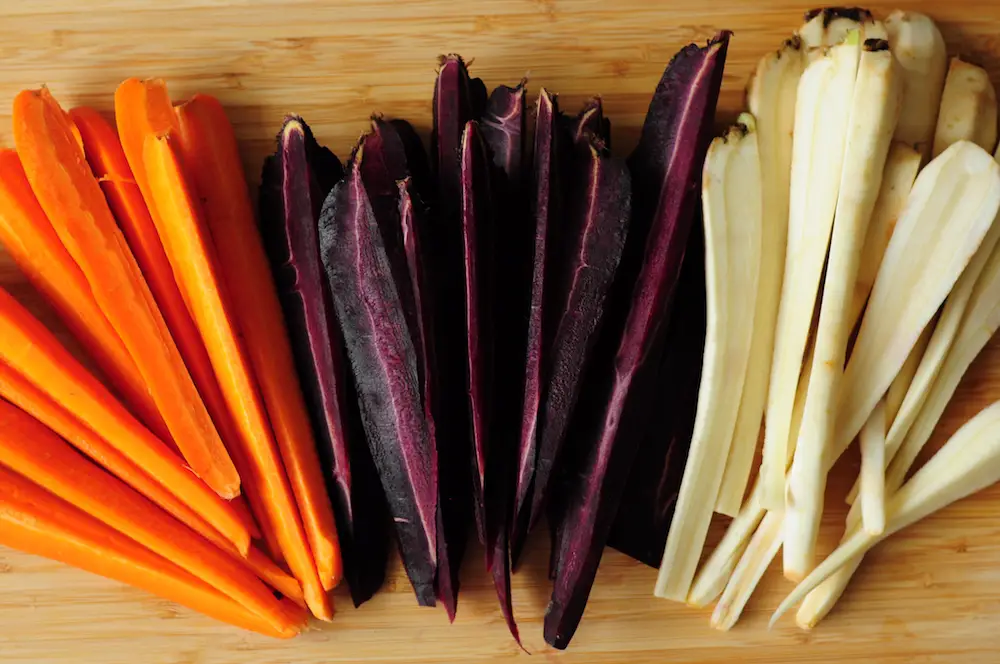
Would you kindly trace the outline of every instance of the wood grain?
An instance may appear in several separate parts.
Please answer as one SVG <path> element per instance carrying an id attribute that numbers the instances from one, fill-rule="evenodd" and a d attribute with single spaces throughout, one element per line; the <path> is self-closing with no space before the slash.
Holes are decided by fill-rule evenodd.
<path id="1" fill-rule="evenodd" d="M 810 0 L 620 0 L 616 2 L 540 0 L 299 1 L 265 2 L 98 0 L 41 0 L 19 3 L 0 2 L 0 144 L 10 144 L 9 101 L 19 89 L 47 84 L 65 105 L 90 104 L 108 112 L 116 84 L 128 76 L 164 77 L 177 99 L 201 90 L 221 97 L 239 133 L 249 179 L 254 182 L 285 113 L 303 113 L 321 139 L 345 158 L 373 112 L 408 118 L 426 133 L 437 55 L 454 51 L 474 59 L 473 71 L 493 86 L 529 75 L 533 91 L 544 85 L 560 93 L 564 109 L 573 110 L 592 94 L 602 94 L 614 125 L 614 144 L 623 153 L 631 149 L 655 83 L 670 56 L 687 41 L 704 41 L 720 27 L 736 31 L 725 80 L 722 117 L 739 112 L 746 78 L 757 59 L 796 27 Z M 813 633 L 800 632 L 788 621 L 769 633 L 766 618 L 790 586 L 772 569 L 737 628 L 724 635 L 708 628 L 708 613 L 651 598 L 655 572 L 611 551 L 607 552 L 581 628 L 567 654 L 546 649 L 540 633 L 547 597 L 545 537 L 538 537 L 525 570 L 514 578 L 515 607 L 527 648 L 543 661 L 634 662 L 992 662 L 1000 660 L 1000 488 L 994 487 L 892 538 L 869 556 L 836 611 Z M 496 662 L 523 656 L 506 632 L 478 549 L 468 555 L 457 623 L 449 627 L 443 612 L 417 608 L 397 562 L 386 591 L 357 612 L 340 592 L 338 619 L 287 644 L 243 634 L 143 593 L 36 558 L 0 548 L 0 662 L 60 662 L 114 664 L 229 664 L 239 662 Z M 916 1 L 872 4 L 883 13 L 896 6 L 923 11 L 937 18 L 953 51 L 982 63 L 1000 81 L 1000 4 L 993 0 Z M 981 408 L 1000 397 L 1000 346 L 993 344 L 976 363 L 935 437 L 937 444 Z M 836 469 L 822 536 L 828 548 L 839 538 L 843 516 L 842 497 L 858 468 L 851 457 Z M 4 256 L 0 257 L 0 283 L 59 328 Z"/>

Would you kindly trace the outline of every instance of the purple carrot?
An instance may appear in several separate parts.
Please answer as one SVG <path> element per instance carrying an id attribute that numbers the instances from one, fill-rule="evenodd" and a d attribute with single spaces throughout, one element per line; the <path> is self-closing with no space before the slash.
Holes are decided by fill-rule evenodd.
<path id="1" fill-rule="evenodd" d="M 536 466 L 538 462 L 538 434 L 540 409 L 544 397 L 545 361 L 554 331 L 555 316 L 550 310 L 552 286 L 548 283 L 553 275 L 551 256 L 561 241 L 563 209 L 560 167 L 569 137 L 564 135 L 566 127 L 561 120 L 557 98 L 542 88 L 538 97 L 535 132 L 531 214 L 534 224 L 534 239 L 531 253 L 530 302 L 525 355 L 526 359 L 519 447 L 515 472 L 515 491 L 510 539 L 512 565 L 517 568 L 529 529 Z"/>
<path id="2" fill-rule="evenodd" d="M 388 499 L 405 568 L 421 605 L 434 605 L 437 562 L 437 461 L 428 430 L 418 373 L 418 356 L 391 269 L 382 236 L 360 174 L 365 155 L 363 143 L 357 149 L 344 179 L 336 185 L 324 204 L 319 225 L 321 254 L 358 392 L 364 428 Z"/>
<path id="3" fill-rule="evenodd" d="M 545 641 L 561 650 L 569 644 L 583 615 L 596 572 L 641 439 L 647 427 L 662 359 L 670 310 L 698 200 L 701 171 L 712 128 L 730 33 L 722 32 L 703 49 L 693 44 L 681 50 L 668 65 L 651 103 L 639 145 L 628 162 L 633 176 L 634 209 L 628 242 L 614 292 L 627 293 L 624 323 L 610 319 L 603 329 L 601 347 L 614 349 L 607 356 L 595 355 L 570 431 L 574 459 L 565 467 L 566 491 L 554 590 L 545 618 Z"/>
<path id="4" fill-rule="evenodd" d="M 462 148 L 462 202 L 461 215 L 463 244 L 466 335 L 466 348 L 469 406 L 474 455 L 473 476 L 473 504 L 480 541 L 485 543 L 485 482 L 486 460 L 489 451 L 492 420 L 493 330 L 492 266 L 494 210 L 490 161 L 477 123 L 473 121 L 467 124 L 463 133 Z"/>
<path id="5" fill-rule="evenodd" d="M 371 598 L 384 581 L 389 545 L 385 498 L 364 437 L 356 397 L 343 362 L 342 340 L 333 318 L 333 308 L 323 274 L 316 228 L 323 200 L 343 174 L 343 169 L 335 154 L 317 144 L 307 124 L 299 117 L 288 117 L 279 135 L 277 152 L 265 160 L 260 191 L 260 225 L 291 338 L 294 355 L 324 471 L 327 487 L 335 511 L 346 576 L 355 607 Z"/>
<path id="6" fill-rule="evenodd" d="M 568 190 L 575 193 L 567 203 L 566 258 L 561 267 L 565 275 L 564 298 L 558 308 L 560 315 L 547 363 L 549 369 L 539 432 L 538 453 L 532 499 L 530 529 L 542 514 L 551 476 L 559 459 L 567 428 L 579 395 L 582 377 L 596 342 L 603 318 L 605 302 L 622 254 L 629 218 L 631 193 L 628 174 L 624 164 L 611 159 L 599 138 L 584 134 L 580 145 L 575 146 Z"/>
<path id="7" fill-rule="evenodd" d="M 706 295 L 703 234 L 697 219 L 693 225 L 678 285 L 666 339 L 665 355 L 659 374 L 656 400 L 649 424 L 636 455 L 609 539 L 610 546 L 654 568 L 660 566 L 678 492 L 683 475 L 694 426 L 706 331 Z"/>
<path id="8" fill-rule="evenodd" d="M 462 200 L 461 139 L 467 123 L 480 118 L 486 103 L 486 93 L 481 81 L 471 79 L 464 63 L 458 55 L 442 57 L 434 92 L 431 162 L 438 189 L 433 202 L 434 216 L 428 251 L 435 269 L 433 295 L 438 307 L 433 311 L 435 344 L 437 350 L 439 398 L 436 402 L 438 469 L 440 484 L 438 562 L 438 596 L 452 619 L 456 613 L 459 588 L 459 573 L 465 550 L 469 523 L 473 514 L 473 448 L 467 370 L 464 255 L 461 208 Z"/>
<path id="9" fill-rule="evenodd" d="M 511 565 L 508 542 L 514 490 L 513 481 L 520 430 L 529 306 L 533 235 L 526 193 L 525 144 L 526 137 L 525 80 L 515 87 L 498 86 L 491 95 L 479 128 L 493 158 L 497 215 L 494 252 L 501 262 L 495 266 L 494 313 L 494 413 L 490 448 L 486 461 L 485 488 L 486 551 L 487 569 L 491 572 L 501 609 L 512 636 L 520 643 L 519 633 L 513 613 L 511 590 Z"/>
<path id="10" fill-rule="evenodd" d="M 574 143 L 582 141 L 587 134 L 599 137 L 607 149 L 611 150 L 610 137 L 610 120 L 604 115 L 602 100 L 598 96 L 588 101 L 577 117 L 573 119 L 571 124 Z"/>

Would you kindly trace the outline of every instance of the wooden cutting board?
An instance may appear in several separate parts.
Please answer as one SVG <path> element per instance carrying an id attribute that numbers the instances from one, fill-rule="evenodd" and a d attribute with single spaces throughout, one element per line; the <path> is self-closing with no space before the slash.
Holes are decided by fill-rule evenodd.
<path id="1" fill-rule="evenodd" d="M 29 2 L 0 1 L 0 144 L 11 145 L 8 104 L 19 89 L 47 84 L 64 105 L 89 104 L 110 111 L 115 85 L 127 76 L 164 77 L 178 99 L 200 90 L 219 96 L 229 110 L 241 139 L 249 180 L 254 181 L 285 113 L 303 113 L 320 139 L 346 158 L 372 112 L 408 118 L 426 133 L 430 124 L 430 100 L 438 53 L 459 52 L 474 61 L 473 71 L 491 86 L 529 76 L 532 92 L 544 85 L 560 93 L 564 110 L 574 111 L 588 95 L 602 94 L 614 126 L 614 146 L 624 154 L 631 149 L 655 83 L 672 53 L 689 41 L 704 41 L 720 27 L 734 30 L 722 101 L 723 120 L 740 111 L 746 80 L 756 60 L 796 28 L 813 0 L 631 0 L 574 2 L 555 0 L 272 1 L 175 0 L 169 4 L 132 0 L 36 0 Z M 651 597 L 655 571 L 608 550 L 581 627 L 567 654 L 546 648 L 540 632 L 548 594 L 546 537 L 537 536 L 526 568 L 514 578 L 515 605 L 526 647 L 540 659 L 613 663 L 648 661 L 711 662 L 998 662 L 1000 655 L 1000 489 L 996 486 L 895 536 L 869 556 L 835 612 L 812 633 L 801 632 L 787 620 L 769 633 L 766 618 L 791 586 L 771 570 L 735 630 L 724 634 L 709 629 L 709 613 Z M 468 555 L 457 621 L 450 626 L 443 612 L 418 608 L 396 561 L 384 592 L 358 611 L 338 592 L 338 618 L 287 643 L 241 633 L 144 593 L 37 558 L 0 548 L 0 662 L 134 664 L 217 664 L 241 662 L 496 662 L 523 656 L 506 631 L 478 549 Z M 936 17 L 953 51 L 986 65 L 1000 83 L 1000 4 L 995 0 L 877 1 L 871 8 L 885 13 L 897 5 Z M 937 444 L 980 409 L 1000 397 L 1000 345 L 994 344 L 977 360 L 936 434 Z M 842 497 L 858 466 L 850 458 L 836 469 L 821 541 L 830 549 L 839 537 L 843 518 Z M 62 331 L 6 258 L 1 257 L 0 283 Z"/>

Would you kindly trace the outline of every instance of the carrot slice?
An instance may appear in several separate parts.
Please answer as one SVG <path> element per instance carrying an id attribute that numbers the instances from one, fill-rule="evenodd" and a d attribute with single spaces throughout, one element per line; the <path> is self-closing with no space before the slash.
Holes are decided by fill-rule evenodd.
<path id="1" fill-rule="evenodd" d="M 28 553 L 45 557 L 142 589 L 234 626 L 278 638 L 293 638 L 304 625 L 304 616 L 300 614 L 291 626 L 280 630 L 197 578 L 102 523 L 0 465 L 0 544 Z M 289 615 L 295 615 L 293 608 L 288 607 Z"/>
<path id="2" fill-rule="evenodd" d="M 140 469 L 136 465 L 29 382 L 5 364 L 0 363 L 0 395 L 59 435 L 112 474 L 189 527 L 231 555 L 243 561 L 243 555 L 225 538 L 194 511 L 163 486 Z M 245 563 L 263 581 L 286 597 L 299 604 L 303 603 L 301 586 L 257 548 L 251 546 L 246 553 Z"/>
<path id="3" fill-rule="evenodd" d="M 97 302 L 131 354 L 174 440 L 193 470 L 225 499 L 239 494 L 239 477 L 197 390 L 136 263 L 73 134 L 73 124 L 47 90 L 19 92 L 13 106 L 13 134 L 29 183 L 67 250 L 84 273 Z"/>
<path id="4" fill-rule="evenodd" d="M 211 96 L 195 95 L 190 101 L 177 107 L 181 156 L 199 198 L 204 204 L 205 218 L 216 248 L 222 279 L 227 288 L 238 327 L 246 340 L 250 363 L 265 404 L 324 588 L 330 589 L 338 585 L 343 573 L 341 555 L 332 508 L 326 489 L 306 406 L 299 382 L 282 310 L 256 224 L 233 129 L 220 103 Z"/>
<path id="5" fill-rule="evenodd" d="M 44 425 L 8 402 L 0 400 L 0 463 L 20 474 L 86 513 L 134 540 L 222 592 L 266 620 L 278 631 L 285 631 L 294 627 L 294 617 L 288 615 L 269 589 L 245 566 L 176 520 L 139 494 L 83 457 Z"/>
<path id="6" fill-rule="evenodd" d="M 55 403 L 59 404 L 92 431 L 100 433 L 100 437 L 118 452 L 194 510 L 243 554 L 248 551 L 250 538 L 247 528 L 228 504 L 185 467 L 181 459 L 142 425 L 63 347 L 51 333 L 7 292 L 0 290 L 0 361 Z M 104 459 L 96 458 L 99 463 L 106 465 Z M 21 406 L 30 412 L 32 408 Z"/>
<path id="7" fill-rule="evenodd" d="M 200 334 L 185 303 L 156 229 L 156 211 L 142 159 L 144 138 L 180 128 L 164 82 L 158 79 L 143 81 L 131 77 L 121 84 L 115 92 L 115 109 L 121 148 L 126 164 L 117 156 L 114 143 L 101 128 L 100 117 L 80 108 L 74 117 L 80 120 L 85 142 L 95 146 L 93 151 L 105 153 L 101 163 L 114 179 L 127 172 L 138 188 L 142 200 L 137 202 L 132 189 L 129 209 L 146 209 L 146 214 L 120 215 L 119 221 L 156 298 L 194 381 L 243 481 L 243 489 L 272 557 L 281 562 L 281 553 L 274 530 L 266 521 L 263 500 L 256 488 L 259 484 L 253 473 L 252 467 L 240 453 L 239 430 L 230 414 Z"/>
<path id="8" fill-rule="evenodd" d="M 111 210 L 126 239 L 147 284 L 210 415 L 225 444 L 231 438 L 226 434 L 233 431 L 223 398 L 198 331 L 188 312 L 176 283 L 139 185 L 133 174 L 115 128 L 96 111 L 86 107 L 77 107 L 68 113 L 81 135 L 86 157 L 95 176 L 99 181 Z M 252 537 L 261 537 L 254 520 L 240 499 L 236 499 L 233 504 L 250 529 Z M 234 458 L 234 464 L 242 479 L 244 470 Z"/>
<path id="9" fill-rule="evenodd" d="M 82 272 L 64 248 L 31 189 L 17 153 L 12 150 L 0 150 L 0 240 L 20 270 L 49 303 L 140 419 L 160 436 L 165 432 L 165 427 L 140 373 L 124 345 L 97 304 Z"/>
<path id="10" fill-rule="evenodd" d="M 275 530 L 282 552 L 293 574 L 302 584 L 306 603 L 317 617 L 329 620 L 332 616 L 332 608 L 320 581 L 289 483 L 282 466 L 263 404 L 235 324 L 231 316 L 226 287 L 221 281 L 214 251 L 201 211 L 193 195 L 171 137 L 166 136 L 147 136 L 145 143 L 143 160 L 157 214 L 157 228 L 180 288 L 201 332 L 224 394 L 243 434 L 246 458 L 254 467 L 267 510 L 266 519 Z"/>

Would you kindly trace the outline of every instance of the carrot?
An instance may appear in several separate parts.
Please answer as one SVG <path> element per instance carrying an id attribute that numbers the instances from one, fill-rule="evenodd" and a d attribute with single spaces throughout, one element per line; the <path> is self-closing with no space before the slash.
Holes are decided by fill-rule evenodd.
<path id="1" fill-rule="evenodd" d="M 201 332 L 224 394 L 241 430 L 246 458 L 254 468 L 267 513 L 265 518 L 275 530 L 281 550 L 293 574 L 302 585 L 306 603 L 317 617 L 329 620 L 333 610 L 318 575 L 290 485 L 282 466 L 278 451 L 257 386 L 227 300 L 228 291 L 221 281 L 214 250 L 201 211 L 194 197 L 177 154 L 173 138 L 166 136 L 147 136 L 145 143 L 143 160 L 157 214 L 157 229 L 185 299 Z"/>
<path id="2" fill-rule="evenodd" d="M 114 127 L 95 110 L 79 106 L 68 113 L 80 133 L 86 156 L 94 175 L 99 181 L 111 210 L 121 229 L 156 302 L 206 407 L 225 443 L 228 439 L 226 434 L 228 414 L 224 414 L 225 404 L 197 329 L 187 310 L 156 232 L 152 218 Z M 242 499 L 234 499 L 233 505 L 250 528 L 252 537 L 262 536 Z M 243 470 L 234 458 L 234 464 L 242 479 Z"/>
<path id="3" fill-rule="evenodd" d="M 258 616 L 169 561 L 149 551 L 139 544 L 0 465 L 0 544 L 71 565 L 87 571 L 137 587 L 231 625 L 277 638 L 293 638 L 305 624 L 304 615 L 299 614 L 288 627 L 277 629 Z M 293 605 L 286 608 L 290 615 L 295 616 Z"/>
<path id="4" fill-rule="evenodd" d="M 280 632 L 294 627 L 294 619 L 283 610 L 282 605 L 267 588 L 248 568 L 176 520 L 139 494 L 84 458 L 44 425 L 10 403 L 0 400 L 0 463 L 18 473 L 95 518 L 141 544 L 227 595 L 267 621 Z"/>
<path id="5" fill-rule="evenodd" d="M 67 441 L 119 479 L 176 518 L 231 555 L 243 561 L 243 555 L 225 538 L 193 510 L 87 427 L 82 424 L 61 406 L 5 364 L 0 363 L 0 395 Z M 244 562 L 260 579 L 296 603 L 303 603 L 301 588 L 296 580 L 289 576 L 257 548 L 250 546 Z"/>
<path id="6" fill-rule="evenodd" d="M 165 428 L 141 375 L 123 343 L 98 306 L 82 272 L 64 248 L 31 189 L 17 153 L 12 150 L 0 150 L 0 240 L 20 270 L 49 303 L 140 419 L 161 436 Z"/>
<path id="7" fill-rule="evenodd" d="M 307 410 L 299 381 L 283 314 L 254 217 L 233 130 L 220 103 L 211 96 L 195 95 L 190 101 L 178 107 L 181 156 L 205 210 L 205 218 L 216 247 L 223 282 L 227 288 L 238 328 L 246 340 L 251 367 L 261 392 L 324 587 L 331 590 L 342 578 L 342 560 L 332 508 L 326 489 Z"/>
<path id="8" fill-rule="evenodd" d="M 180 128 L 164 82 L 158 79 L 143 81 L 132 77 L 121 84 L 115 92 L 115 106 L 120 144 L 107 135 L 99 115 L 83 108 L 72 112 L 80 125 L 86 145 L 92 145 L 95 158 L 115 181 L 126 174 L 134 181 L 142 200 L 136 200 L 134 188 L 129 191 L 129 207 L 134 213 L 116 213 L 143 272 L 147 279 L 184 360 L 243 482 L 243 489 L 272 557 L 280 561 L 281 553 L 274 530 L 264 519 L 265 509 L 252 468 L 240 453 L 239 430 L 229 412 L 200 334 L 187 308 L 156 229 L 156 212 L 142 159 L 144 138 Z"/>
<path id="9" fill-rule="evenodd" d="M 4 290 L 0 290 L 0 363 L 6 365 L 10 373 L 20 376 L 53 403 L 58 404 L 90 430 L 99 433 L 102 440 L 197 513 L 245 555 L 249 547 L 249 531 L 230 506 L 184 466 L 182 460 L 134 418 L 56 339 L 45 327 Z M 19 399 L 11 394 L 7 385 L 0 385 L 3 396 L 17 403 Z M 24 409 L 32 413 L 31 406 L 18 403 Z M 31 401 L 31 395 L 22 395 L 22 401 Z M 105 466 L 105 459 L 95 457 L 98 462 Z"/>
<path id="10" fill-rule="evenodd" d="M 19 92 L 13 106 L 13 135 L 29 183 L 67 250 L 84 273 L 95 299 L 133 358 L 172 437 L 192 469 L 225 499 L 239 494 L 239 477 L 210 417 L 136 263 L 73 134 L 74 125 L 47 90 Z"/>

